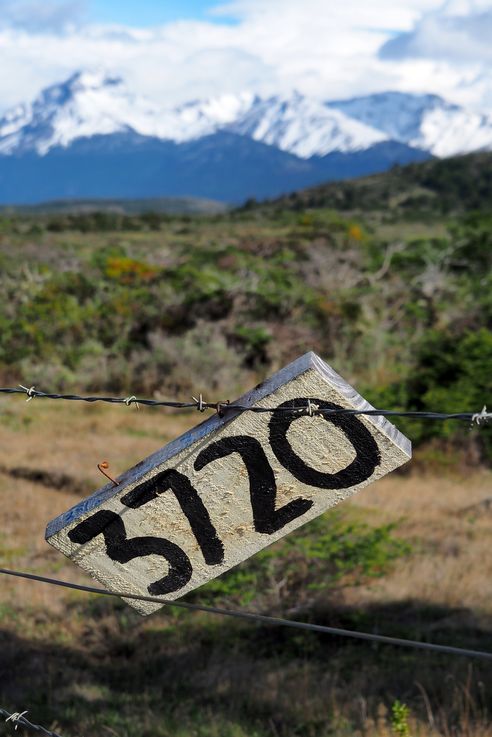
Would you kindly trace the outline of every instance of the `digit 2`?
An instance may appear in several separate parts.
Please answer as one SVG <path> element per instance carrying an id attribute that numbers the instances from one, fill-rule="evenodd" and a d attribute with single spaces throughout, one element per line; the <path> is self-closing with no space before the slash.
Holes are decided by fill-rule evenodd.
<path id="1" fill-rule="evenodd" d="M 233 453 L 238 453 L 246 467 L 249 479 L 250 495 L 255 530 L 260 533 L 271 534 L 281 529 L 290 522 L 307 512 L 314 503 L 301 497 L 291 501 L 279 509 L 275 509 L 276 496 L 277 490 L 274 474 L 267 457 L 260 443 L 255 439 L 248 436 L 233 436 L 218 440 L 202 450 L 196 459 L 194 465 L 195 470 L 200 470 L 213 461 L 227 456 Z"/>

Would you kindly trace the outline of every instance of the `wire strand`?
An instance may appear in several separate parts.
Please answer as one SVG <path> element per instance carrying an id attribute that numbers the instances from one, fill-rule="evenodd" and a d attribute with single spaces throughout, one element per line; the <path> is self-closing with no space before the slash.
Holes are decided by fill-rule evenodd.
<path id="1" fill-rule="evenodd" d="M 206 409 L 217 411 L 223 414 L 228 410 L 258 413 L 279 413 L 315 415 L 325 416 L 334 415 L 354 415 L 398 417 L 433 420 L 457 420 L 466 421 L 480 425 L 492 419 L 492 412 L 487 412 L 485 405 L 480 412 L 458 412 L 446 413 L 427 411 L 407 411 L 376 409 L 334 409 L 316 408 L 311 404 L 295 407 L 273 407 L 247 406 L 226 401 L 218 402 L 205 402 L 201 397 L 190 402 L 146 399 L 134 396 L 126 397 L 98 396 L 84 396 L 73 394 L 61 394 L 38 391 L 33 387 L 28 388 L 21 386 L 12 388 L 0 388 L 0 394 L 12 395 L 21 394 L 28 396 L 28 401 L 35 398 L 93 403 L 99 402 L 103 403 L 162 407 L 177 409 L 197 409 L 201 412 Z"/>
<path id="2" fill-rule="evenodd" d="M 172 601 L 156 597 L 113 591 L 96 587 L 73 583 L 40 575 L 0 568 L 0 574 L 11 576 L 88 593 L 178 607 L 189 610 L 247 620 L 273 626 L 281 626 L 351 638 L 435 652 L 452 655 L 492 660 L 492 653 L 464 648 L 399 638 L 303 622 L 250 612 L 189 603 L 181 600 Z"/>

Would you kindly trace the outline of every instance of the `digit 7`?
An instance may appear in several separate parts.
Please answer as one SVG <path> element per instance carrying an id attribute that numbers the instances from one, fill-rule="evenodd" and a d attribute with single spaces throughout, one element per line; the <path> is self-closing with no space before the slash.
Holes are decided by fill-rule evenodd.
<path id="1" fill-rule="evenodd" d="M 224 558 L 224 546 L 218 536 L 205 505 L 187 477 L 174 469 L 166 469 L 150 479 L 135 487 L 121 498 L 121 502 L 125 505 L 132 508 L 138 508 L 170 489 L 174 494 L 191 527 L 193 533 L 199 545 L 205 561 L 209 565 L 214 565 L 222 563 Z"/>

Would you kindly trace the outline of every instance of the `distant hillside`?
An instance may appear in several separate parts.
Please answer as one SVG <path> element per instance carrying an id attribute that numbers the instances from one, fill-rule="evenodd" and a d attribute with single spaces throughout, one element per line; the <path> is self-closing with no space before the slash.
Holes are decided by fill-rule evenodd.
<path id="1" fill-rule="evenodd" d="M 444 214 L 473 209 L 488 209 L 492 207 L 492 153 L 486 152 L 440 160 L 436 159 L 404 166 L 395 166 L 386 172 L 354 180 L 326 184 L 296 192 L 268 203 L 269 207 L 292 209 L 325 208 L 348 211 L 374 211 L 389 210 L 400 213 L 431 213 Z"/>
<path id="2" fill-rule="evenodd" d="M 271 146 L 240 135 L 221 132 L 181 144 L 128 133 L 119 133 L 77 139 L 69 147 L 57 146 L 44 155 L 30 151 L 13 155 L 0 155 L 0 201 L 6 205 L 29 204 L 62 199 L 140 199 L 196 197 L 238 204 L 253 196 L 262 199 L 323 182 L 364 175 L 384 170 L 393 165 L 428 159 L 430 154 L 396 142 L 384 141 L 364 150 L 352 152 L 336 152 L 306 160 Z"/>
<path id="3" fill-rule="evenodd" d="M 116 213 L 126 215 L 138 215 L 148 212 L 163 214 L 217 214 L 227 211 L 227 206 L 223 203 L 209 199 L 189 197 L 175 198 L 137 199 L 77 199 L 53 200 L 34 205 L 5 206 L 0 208 L 0 214 L 14 214 L 31 215 L 46 214 L 51 215 L 60 214 L 79 215 L 100 212 Z"/>

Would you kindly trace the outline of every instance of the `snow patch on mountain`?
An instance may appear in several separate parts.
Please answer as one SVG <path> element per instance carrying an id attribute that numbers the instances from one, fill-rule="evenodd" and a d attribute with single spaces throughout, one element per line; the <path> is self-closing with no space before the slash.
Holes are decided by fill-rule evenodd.
<path id="1" fill-rule="evenodd" d="M 146 135 L 152 135 L 165 140 L 172 140 L 178 143 L 196 139 L 226 129 L 248 111 L 257 98 L 248 92 L 236 95 L 226 94 L 206 100 L 193 101 L 175 108 L 161 111 L 159 125 L 154 128 L 154 132 Z"/>
<path id="2" fill-rule="evenodd" d="M 492 117 L 469 111 L 446 101 L 436 95 L 415 95 L 397 92 L 387 92 L 338 101 L 326 102 L 328 107 L 339 110 L 351 117 L 386 133 L 389 138 L 429 151 L 436 156 L 443 157 L 492 148 Z"/>
<path id="3" fill-rule="evenodd" d="M 67 147 L 78 138 L 132 131 L 144 136 L 174 141 L 178 143 L 209 135 L 236 120 L 250 107 L 255 97 L 251 94 L 225 95 L 212 100 L 191 102 L 172 109 L 166 109 L 141 96 L 134 95 L 127 88 L 122 79 L 97 72 L 78 72 L 64 83 L 46 88 L 31 105 L 22 105 L 7 113 L 0 121 L 0 153 L 7 154 L 32 150 L 43 155 L 56 146 Z"/>
<path id="4" fill-rule="evenodd" d="M 423 118 L 419 135 L 410 144 L 430 151 L 437 156 L 444 157 L 481 150 L 492 150 L 492 116 L 480 115 L 453 106 L 452 111 L 441 108 L 436 108 L 430 111 Z"/>
<path id="5" fill-rule="evenodd" d="M 323 156 L 334 151 L 348 152 L 367 149 L 372 145 L 388 139 L 386 134 L 356 120 L 350 118 L 341 111 L 329 109 L 323 104 L 296 93 L 289 97 L 273 97 L 263 100 L 256 97 L 250 109 L 244 115 L 229 126 L 229 130 L 273 146 L 306 159 L 316 155 Z"/>

